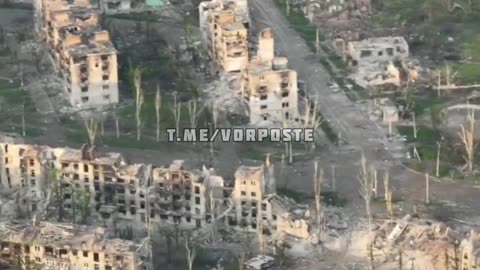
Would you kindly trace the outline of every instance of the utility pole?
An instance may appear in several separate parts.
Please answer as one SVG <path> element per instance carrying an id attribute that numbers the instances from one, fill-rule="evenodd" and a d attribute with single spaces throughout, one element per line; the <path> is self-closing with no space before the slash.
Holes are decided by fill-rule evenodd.
<path id="1" fill-rule="evenodd" d="M 319 51 L 319 31 L 317 27 L 316 30 L 316 41 L 315 45 L 316 49 L 316 54 L 318 57 Z"/>
<path id="2" fill-rule="evenodd" d="M 287 16 L 291 15 L 290 14 L 290 4 L 289 0 L 286 0 L 286 8 Z"/>
<path id="3" fill-rule="evenodd" d="M 439 142 L 437 142 L 437 149 L 436 166 L 436 177 L 439 177 L 440 159 L 440 153 L 441 143 Z"/>
<path id="4" fill-rule="evenodd" d="M 428 204 L 430 202 L 429 199 L 429 175 L 427 172 L 425 176 L 426 186 L 426 203 Z"/>
<path id="5" fill-rule="evenodd" d="M 336 185 L 335 170 L 335 165 L 333 164 L 331 165 L 332 175 L 332 189 L 334 193 L 336 190 Z"/>

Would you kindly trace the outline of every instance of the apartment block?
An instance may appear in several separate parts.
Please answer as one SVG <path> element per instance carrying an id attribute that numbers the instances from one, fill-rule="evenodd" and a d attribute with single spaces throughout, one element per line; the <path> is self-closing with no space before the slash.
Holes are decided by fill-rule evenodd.
<path id="1" fill-rule="evenodd" d="M 0 189 L 6 193 L 21 190 L 30 191 L 22 195 L 22 210 L 33 215 L 53 210 L 46 207 L 47 193 L 57 178 L 62 186 L 63 206 L 66 214 L 71 216 L 73 212 L 75 193 L 85 192 L 90 194 L 93 218 L 101 219 L 108 223 L 116 219 L 132 224 L 148 224 L 167 227 L 173 225 L 186 229 L 196 229 L 208 227 L 212 222 L 219 221 L 235 229 L 255 230 L 259 215 L 264 219 L 266 232 L 276 232 L 280 227 L 282 232 L 305 238 L 309 231 L 308 216 L 303 214 L 302 207 L 287 199 L 276 195 L 275 181 L 272 165 L 267 161 L 266 165 L 255 167 L 241 166 L 235 174 L 233 182 L 226 181 L 212 169 L 186 170 L 182 160 L 174 160 L 170 166 L 156 166 L 148 164 L 130 164 L 118 153 L 101 153 L 92 146 L 84 145 L 81 149 L 59 148 L 3 142 L 0 146 L 0 168 L 1 184 Z M 296 209 L 294 216 L 291 209 Z"/>
<path id="2" fill-rule="evenodd" d="M 72 226 L 67 224 L 41 223 L 34 220 L 32 224 L 26 224 L 22 225 L 6 223 L 0 224 L 0 249 L 1 263 L 14 266 L 20 264 L 23 269 L 82 270 L 144 270 L 151 269 L 147 244 L 138 245 L 131 241 L 109 238 L 102 228 L 91 229 Z"/>
<path id="3" fill-rule="evenodd" d="M 252 231 L 257 231 L 259 222 L 262 222 L 263 232 L 269 234 L 278 233 L 282 233 L 303 239 L 307 239 L 311 236 L 310 229 L 310 212 L 306 206 L 299 205 L 290 199 L 277 195 L 275 188 L 275 180 L 273 176 L 273 168 L 267 159 L 267 164 L 263 166 L 253 167 L 242 166 L 236 172 L 234 186 L 231 195 L 233 202 L 234 208 L 227 216 L 226 224 L 237 229 Z"/>
<path id="4" fill-rule="evenodd" d="M 244 88 L 242 92 L 244 99 L 248 103 L 250 111 L 250 123 L 258 123 L 262 121 L 283 122 L 298 119 L 298 91 L 297 72 L 288 68 L 288 59 L 284 57 L 276 57 L 274 54 L 274 34 L 272 29 L 268 28 L 261 31 L 259 35 L 258 47 L 256 56 L 251 59 L 244 75 Z"/>
<path id="5" fill-rule="evenodd" d="M 248 52 L 247 29 L 248 24 L 238 12 L 233 8 L 228 5 L 225 6 L 222 1 L 214 1 L 210 2 L 202 2 L 199 7 L 200 11 L 200 28 L 202 29 L 203 37 L 210 55 L 220 70 L 226 73 L 231 72 L 240 72 L 244 70 L 248 63 Z"/>
<path id="6" fill-rule="evenodd" d="M 78 107 L 88 107 L 114 104 L 119 102 L 118 85 L 117 52 L 112 43 L 108 31 L 101 29 L 98 15 L 89 2 L 85 0 L 78 0 L 71 4 L 62 0 L 37 0 L 35 4 L 35 15 L 39 31 L 47 44 L 62 76 L 65 80 L 66 91 L 70 105 Z"/>

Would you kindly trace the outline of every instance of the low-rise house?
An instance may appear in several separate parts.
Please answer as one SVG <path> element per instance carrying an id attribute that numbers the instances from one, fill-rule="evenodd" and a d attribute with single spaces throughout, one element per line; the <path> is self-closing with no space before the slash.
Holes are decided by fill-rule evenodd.
<path id="1" fill-rule="evenodd" d="M 346 58 L 353 72 L 352 77 L 358 85 L 364 87 L 384 85 L 393 85 L 398 86 L 401 84 L 400 69 L 394 64 L 399 62 L 398 66 L 403 67 L 405 62 L 409 56 L 409 48 L 407 43 L 403 37 L 385 37 L 381 38 L 371 38 L 360 41 L 348 42 Z"/>

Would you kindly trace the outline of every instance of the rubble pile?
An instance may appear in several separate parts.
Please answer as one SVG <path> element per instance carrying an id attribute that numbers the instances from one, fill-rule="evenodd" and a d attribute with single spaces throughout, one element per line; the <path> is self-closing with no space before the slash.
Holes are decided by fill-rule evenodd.
<path id="1" fill-rule="evenodd" d="M 475 232 L 469 232 L 470 236 L 461 241 L 462 237 L 459 233 L 454 231 L 444 223 L 420 219 L 413 219 L 409 214 L 403 218 L 398 220 L 387 220 L 376 232 L 373 246 L 376 259 L 383 261 L 385 269 L 392 265 L 398 265 L 399 259 L 412 265 L 413 269 L 449 270 L 458 269 L 460 265 L 464 270 L 475 269 L 479 249 L 478 242 L 478 238 Z"/>

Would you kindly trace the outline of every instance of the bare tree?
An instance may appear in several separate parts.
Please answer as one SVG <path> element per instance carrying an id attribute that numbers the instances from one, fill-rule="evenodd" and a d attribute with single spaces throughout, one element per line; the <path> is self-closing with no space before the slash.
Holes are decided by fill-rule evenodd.
<path id="1" fill-rule="evenodd" d="M 323 228 L 321 202 L 321 185 L 323 181 L 323 169 L 319 168 L 318 161 L 314 161 L 314 176 L 313 180 L 314 188 L 315 199 L 316 211 L 316 219 L 319 232 L 324 229 Z"/>
<path id="2" fill-rule="evenodd" d="M 218 125 L 218 118 L 219 110 L 217 101 L 213 101 L 211 106 L 212 120 L 214 129 L 216 129 Z"/>
<path id="3" fill-rule="evenodd" d="M 171 110 L 173 114 L 175 123 L 176 131 L 179 132 L 180 121 L 181 115 L 181 104 L 178 103 L 176 95 L 174 97 L 174 102 L 172 108 L 171 106 Z"/>
<path id="4" fill-rule="evenodd" d="M 87 133 L 88 137 L 88 141 L 90 145 L 94 145 L 97 133 L 98 126 L 98 122 L 96 119 L 92 118 L 89 119 L 84 121 L 84 123 Z"/>
<path id="5" fill-rule="evenodd" d="M 144 95 L 143 90 L 141 86 L 142 78 L 142 71 L 139 67 L 135 67 L 133 70 L 133 80 L 135 95 L 135 115 L 136 123 L 137 137 L 137 141 L 140 141 L 141 137 L 142 117 L 141 113 L 143 104 L 144 102 Z"/>
<path id="6" fill-rule="evenodd" d="M 416 118 L 415 112 L 412 112 L 413 129 L 413 136 L 416 141 L 417 138 L 417 133 Z"/>
<path id="7" fill-rule="evenodd" d="M 26 132 L 25 115 L 25 103 L 22 103 L 21 112 L 21 116 L 22 132 L 22 136 L 26 137 Z"/>
<path id="8" fill-rule="evenodd" d="M 426 200 L 425 200 L 427 204 L 430 203 L 429 196 L 429 183 L 430 185 L 429 181 L 430 183 L 429 174 L 427 173 L 426 172 L 425 177 L 426 192 L 425 196 L 426 194 Z"/>
<path id="9" fill-rule="evenodd" d="M 162 99 L 159 86 L 157 83 L 157 88 L 156 92 L 155 101 L 156 121 L 156 137 L 158 143 L 160 140 L 160 111 L 162 103 Z"/>
<path id="10" fill-rule="evenodd" d="M 468 168 L 469 172 L 473 172 L 474 159 L 475 151 L 477 144 L 474 140 L 475 140 L 475 115 L 474 110 L 470 110 L 467 115 L 467 123 L 461 125 L 461 130 L 458 134 L 463 144 L 465 153 L 464 158 L 466 162 L 465 166 L 462 169 Z"/>
<path id="11" fill-rule="evenodd" d="M 187 261 L 188 270 L 192 270 L 194 261 L 197 255 L 197 249 L 195 240 L 194 240 L 192 235 L 190 233 L 186 233 L 184 237 L 184 247 L 186 251 L 186 255 Z"/>
<path id="12" fill-rule="evenodd" d="M 203 110 L 203 108 L 199 110 L 198 111 L 197 104 L 197 100 L 195 99 L 191 100 L 187 103 L 188 112 L 189 110 L 190 126 L 191 128 L 195 128 L 197 127 L 198 119 Z"/>
<path id="13" fill-rule="evenodd" d="M 436 177 L 439 177 L 440 175 L 440 157 L 441 143 L 439 142 L 437 142 L 437 148 L 436 165 Z"/>
<path id="14" fill-rule="evenodd" d="M 367 219 L 368 231 L 368 245 L 367 247 L 369 251 L 370 263 L 370 270 L 374 270 L 373 253 L 373 238 L 371 234 L 372 230 L 372 214 L 371 203 L 374 184 L 371 169 L 368 164 L 365 155 L 362 153 L 360 164 L 361 165 L 359 178 L 360 188 L 360 193 L 363 198 L 365 202 L 365 206 Z"/>
<path id="15" fill-rule="evenodd" d="M 331 168 L 332 180 L 332 189 L 334 193 L 336 190 L 336 184 L 335 169 L 335 165 L 333 164 L 331 164 Z"/>
<path id="16" fill-rule="evenodd" d="M 384 176 L 384 196 L 387 213 L 389 217 L 393 217 L 393 210 L 392 193 L 390 189 L 390 179 L 388 170 L 386 170 Z"/>

